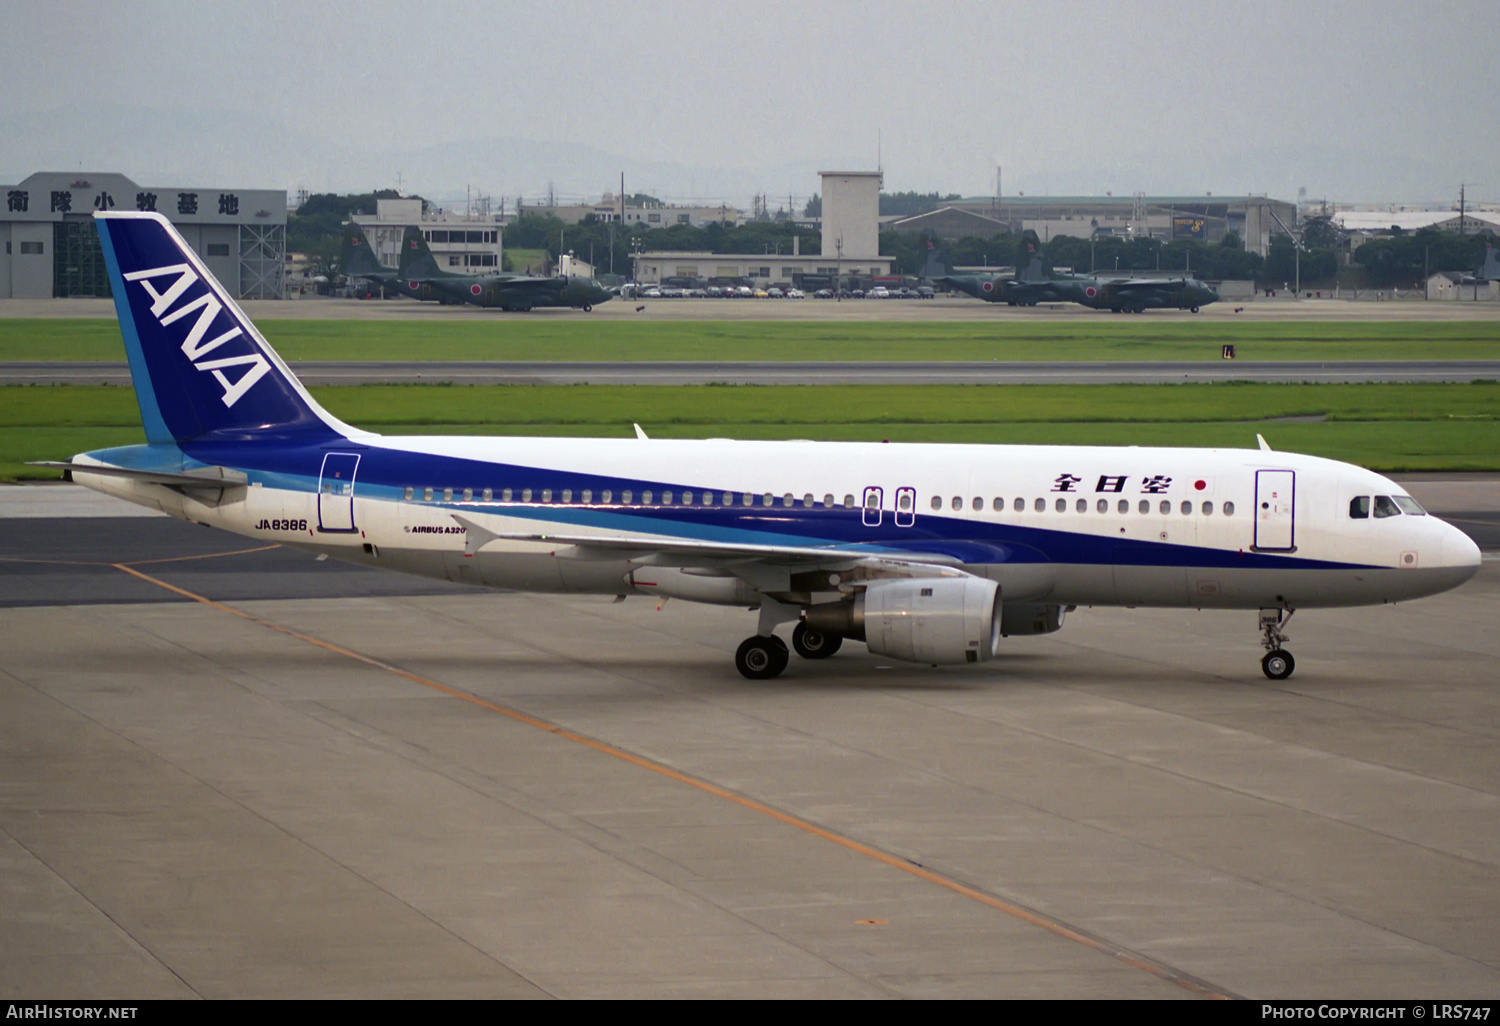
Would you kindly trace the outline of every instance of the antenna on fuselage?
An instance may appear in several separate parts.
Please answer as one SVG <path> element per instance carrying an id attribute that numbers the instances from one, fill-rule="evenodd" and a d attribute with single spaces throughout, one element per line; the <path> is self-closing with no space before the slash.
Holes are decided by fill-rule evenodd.
<path id="1" fill-rule="evenodd" d="M 1272 449 L 1261 434 L 1257 433 L 1256 436 L 1260 451 L 1273 451 Z"/>
<path id="2" fill-rule="evenodd" d="M 636 436 L 639 440 L 649 440 L 647 434 L 638 423 L 634 423 L 633 425 Z"/>

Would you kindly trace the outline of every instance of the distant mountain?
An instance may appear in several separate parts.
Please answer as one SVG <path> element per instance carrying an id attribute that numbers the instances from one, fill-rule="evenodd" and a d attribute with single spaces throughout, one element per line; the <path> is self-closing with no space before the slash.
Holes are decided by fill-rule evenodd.
<path id="1" fill-rule="evenodd" d="M 518 194 L 534 202 L 551 188 L 560 199 L 596 199 L 602 191 L 617 191 L 622 170 L 628 192 L 645 192 L 675 201 L 729 202 L 747 208 L 754 193 L 768 192 L 772 210 L 785 205 L 788 190 L 801 200 L 818 189 L 817 164 L 783 163 L 748 169 L 706 167 L 626 157 L 583 144 L 504 138 L 465 141 L 403 150 L 361 151 L 291 130 L 270 118 L 237 112 L 220 115 L 123 105 L 72 105 L 0 120 L 0 180 L 13 183 L 38 170 L 118 171 L 143 184 L 190 184 L 344 193 L 397 186 L 398 173 L 403 190 L 452 203 L 470 187 L 513 205 Z"/>

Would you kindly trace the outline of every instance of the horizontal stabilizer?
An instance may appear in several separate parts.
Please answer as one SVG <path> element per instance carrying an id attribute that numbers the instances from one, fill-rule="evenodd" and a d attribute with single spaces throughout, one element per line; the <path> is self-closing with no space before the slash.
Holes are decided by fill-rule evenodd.
<path id="1" fill-rule="evenodd" d="M 219 489 L 229 486 L 244 485 L 248 482 L 245 473 L 228 468 L 212 467 L 193 473 L 178 473 L 143 470 L 97 464 L 83 464 L 64 461 L 34 461 L 26 465 L 61 469 L 74 473 L 83 473 L 126 478 L 141 482 L 185 489 L 200 488 L 207 489 L 212 488 Z"/>

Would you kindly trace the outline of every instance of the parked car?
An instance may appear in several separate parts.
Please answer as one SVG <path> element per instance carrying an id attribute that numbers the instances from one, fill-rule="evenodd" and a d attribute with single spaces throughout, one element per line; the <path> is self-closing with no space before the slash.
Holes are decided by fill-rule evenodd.
<path id="1" fill-rule="evenodd" d="M 881 285 L 871 288 L 865 297 L 873 299 L 884 299 L 891 298 L 891 294 L 889 290 Z"/>
<path id="2" fill-rule="evenodd" d="M 765 290 L 767 298 L 785 298 L 785 294 L 779 287 L 771 287 Z"/>
<path id="3" fill-rule="evenodd" d="M 801 299 L 805 298 L 805 293 L 799 289 L 793 288 L 786 291 L 786 298 L 791 299 Z"/>

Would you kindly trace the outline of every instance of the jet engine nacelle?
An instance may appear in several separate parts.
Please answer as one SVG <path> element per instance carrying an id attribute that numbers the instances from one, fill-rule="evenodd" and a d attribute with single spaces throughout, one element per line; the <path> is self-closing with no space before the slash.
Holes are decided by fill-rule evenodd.
<path id="1" fill-rule="evenodd" d="M 1001 604 L 997 582 L 975 577 L 884 580 L 873 583 L 851 601 L 811 606 L 805 613 L 805 624 L 816 630 L 864 640 L 872 653 L 913 662 L 936 664 L 972 663 L 989 660 L 995 655 L 1001 633 Z"/>
<path id="2" fill-rule="evenodd" d="M 1065 621 L 1066 613 L 1064 606 L 1052 604 L 1017 603 L 1004 605 L 1001 617 L 1001 635 L 1008 636 L 1046 634 L 1059 630 Z"/>

